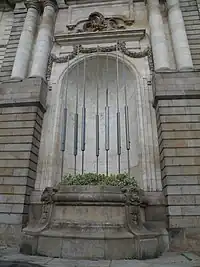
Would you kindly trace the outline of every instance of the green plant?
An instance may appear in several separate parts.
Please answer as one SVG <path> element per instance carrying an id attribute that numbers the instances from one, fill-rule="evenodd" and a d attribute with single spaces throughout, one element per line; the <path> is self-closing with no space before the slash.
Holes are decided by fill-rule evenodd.
<path id="1" fill-rule="evenodd" d="M 62 181 L 61 184 L 70 185 L 100 185 L 104 186 L 107 185 L 114 186 L 118 186 L 122 188 L 126 187 L 139 188 L 137 183 L 135 179 L 132 177 L 128 177 L 130 176 L 126 173 L 122 174 L 112 174 L 108 176 L 104 175 L 105 174 L 86 173 L 84 174 L 78 174 L 76 175 L 68 174 L 64 176 Z"/>

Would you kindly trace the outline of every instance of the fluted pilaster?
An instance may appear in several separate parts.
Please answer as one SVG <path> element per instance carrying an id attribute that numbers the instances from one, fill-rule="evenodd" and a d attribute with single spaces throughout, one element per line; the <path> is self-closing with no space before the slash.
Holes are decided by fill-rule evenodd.
<path id="1" fill-rule="evenodd" d="M 52 44 L 54 27 L 55 23 L 57 7 L 56 2 L 52 0 L 46 0 L 48 1 L 44 1 L 44 10 L 41 24 L 39 30 L 37 39 L 34 53 L 33 58 L 32 69 L 31 67 L 30 77 L 41 77 L 46 80 L 46 73 L 49 55 L 52 48 Z"/>
<path id="2" fill-rule="evenodd" d="M 33 47 L 34 38 L 36 33 L 37 26 L 37 22 L 39 17 L 40 11 L 40 5 L 38 1 L 31 1 L 27 6 L 28 9 L 26 17 L 21 35 L 15 59 L 11 76 L 11 79 L 23 80 L 26 77 L 29 65 L 31 55 Z"/>
<path id="3" fill-rule="evenodd" d="M 169 70 L 170 68 L 169 58 L 168 51 L 167 43 L 165 35 L 163 21 L 159 5 L 159 0 L 149 0 L 147 1 L 148 7 L 149 21 L 151 36 L 151 40 L 153 55 L 155 65 L 155 69 L 156 71 L 165 70 Z"/>
<path id="4" fill-rule="evenodd" d="M 179 3 L 179 0 L 166 0 L 168 9 L 168 20 L 171 33 L 174 52 L 177 68 L 177 69 L 181 71 L 188 70 L 192 70 L 193 68 L 193 64 L 190 49 L 188 42 L 188 41 L 183 18 Z"/>

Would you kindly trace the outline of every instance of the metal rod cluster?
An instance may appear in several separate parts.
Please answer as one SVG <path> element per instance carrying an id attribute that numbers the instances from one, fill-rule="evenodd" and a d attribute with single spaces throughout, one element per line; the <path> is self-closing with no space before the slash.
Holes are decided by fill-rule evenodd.
<path id="1" fill-rule="evenodd" d="M 116 114 L 116 129 L 117 145 L 118 167 L 118 173 L 121 173 L 121 156 L 122 152 L 121 135 L 121 120 L 120 105 L 120 84 L 119 75 L 122 76 L 123 85 L 122 90 L 124 89 L 124 111 L 125 133 L 126 144 L 127 158 L 127 170 L 130 177 L 130 138 L 129 117 L 129 113 L 127 95 L 127 88 L 125 72 L 125 68 L 124 55 L 123 56 L 123 68 L 122 75 L 120 75 L 119 70 L 119 53 L 118 46 L 116 46 Z M 105 164 L 105 172 L 107 176 L 109 173 L 109 162 L 110 140 L 110 117 L 109 94 L 109 80 L 108 76 L 109 70 L 109 57 L 107 51 L 106 56 L 106 79 L 105 102 L 105 151 L 106 155 Z M 96 113 L 95 117 L 96 129 L 96 173 L 99 174 L 100 139 L 100 128 L 99 105 L 99 95 L 100 83 L 99 79 L 100 75 L 99 48 L 97 48 L 96 57 Z M 78 61 L 76 68 L 76 91 L 75 102 L 74 125 L 74 152 L 73 150 L 74 158 L 74 176 L 77 172 L 78 139 L 79 133 L 79 117 L 78 108 L 80 104 L 79 101 L 79 94 L 80 86 L 79 82 L 80 76 L 80 64 Z M 85 165 L 86 135 L 86 73 L 87 61 L 84 57 L 83 78 L 83 93 L 82 110 L 81 133 L 81 148 L 82 156 L 81 169 L 82 175 L 84 172 Z M 61 133 L 61 150 L 62 154 L 61 173 L 61 180 L 63 175 L 64 160 L 64 156 L 66 140 L 67 118 L 68 114 L 67 105 L 67 98 L 69 71 L 69 60 L 68 62 L 67 81 L 65 97 L 65 102 L 63 110 L 63 123 Z M 77 55 L 79 57 L 79 50 Z"/>

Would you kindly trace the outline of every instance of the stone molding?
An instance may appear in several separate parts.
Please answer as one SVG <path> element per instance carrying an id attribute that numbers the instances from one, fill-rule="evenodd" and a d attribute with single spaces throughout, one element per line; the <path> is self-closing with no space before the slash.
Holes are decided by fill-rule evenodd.
<path id="1" fill-rule="evenodd" d="M 56 0 L 44 0 L 43 3 L 44 7 L 50 6 L 54 8 L 55 11 L 59 10 L 58 9 L 57 3 Z"/>
<path id="2" fill-rule="evenodd" d="M 41 2 L 40 2 L 36 0 L 35 1 L 33 0 L 34 1 L 29 1 L 25 2 L 25 4 L 27 8 L 27 9 L 32 8 L 36 9 L 40 14 L 42 10 L 42 7 Z"/>
<path id="3" fill-rule="evenodd" d="M 47 75 L 46 76 L 48 82 L 50 79 L 53 63 L 65 63 L 75 58 L 79 53 L 86 54 L 96 53 L 97 51 L 100 52 L 108 53 L 118 51 L 129 57 L 135 58 L 139 58 L 148 57 L 149 67 L 152 72 L 154 69 L 154 65 L 153 60 L 152 51 L 150 47 L 148 47 L 142 51 L 138 52 L 134 52 L 130 51 L 126 48 L 126 43 L 124 42 L 119 42 L 115 45 L 113 45 L 105 47 L 97 47 L 85 48 L 81 45 L 78 45 L 73 47 L 73 51 L 66 56 L 60 57 L 55 56 L 57 55 L 51 54 L 49 58 L 47 71 Z"/>

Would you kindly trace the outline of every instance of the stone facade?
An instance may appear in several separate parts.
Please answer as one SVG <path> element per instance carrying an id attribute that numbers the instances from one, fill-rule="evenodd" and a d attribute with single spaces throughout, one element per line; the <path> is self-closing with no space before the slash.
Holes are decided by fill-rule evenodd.
<path id="1" fill-rule="evenodd" d="M 198 227 L 200 214 L 199 189 L 199 173 L 200 169 L 199 152 L 199 86 L 200 82 L 199 73 L 200 64 L 199 53 L 200 48 L 199 37 L 200 13 L 198 0 L 173 0 L 123 1 L 119 0 L 105 1 L 66 1 L 62 0 L 34 1 L 13 1 L 0 4 L 0 148 L 0 233 L 1 241 L 10 244 L 20 243 L 20 231 L 27 223 L 29 217 L 38 217 L 37 207 L 41 205 L 40 196 L 46 187 L 57 185 L 61 180 L 63 173 L 104 171 L 108 166 L 109 172 L 118 172 L 120 162 L 121 171 L 129 171 L 149 197 L 149 205 L 146 211 L 146 223 L 163 222 L 162 227 L 172 230 Z M 106 134 L 105 122 L 106 94 L 108 94 L 110 108 L 109 159 L 106 164 L 105 144 Z M 84 136 L 81 120 L 84 108 L 86 112 L 86 131 Z M 117 127 L 116 112 L 121 115 L 120 131 Z M 76 151 L 74 151 L 74 130 L 77 131 Z M 68 113 L 66 129 L 63 130 L 66 109 Z M 92 131 L 95 126 L 95 119 L 98 123 L 98 134 Z M 124 113 L 129 107 L 129 121 Z M 79 118 L 75 130 L 75 114 Z M 61 147 L 63 131 L 65 147 Z M 119 141 L 120 132 L 120 148 L 115 146 Z M 100 88 L 96 99 L 96 88 Z M 95 148 L 98 135 L 98 149 Z M 85 135 L 85 144 L 82 140 Z M 165 218 L 168 218 L 166 226 Z"/>

